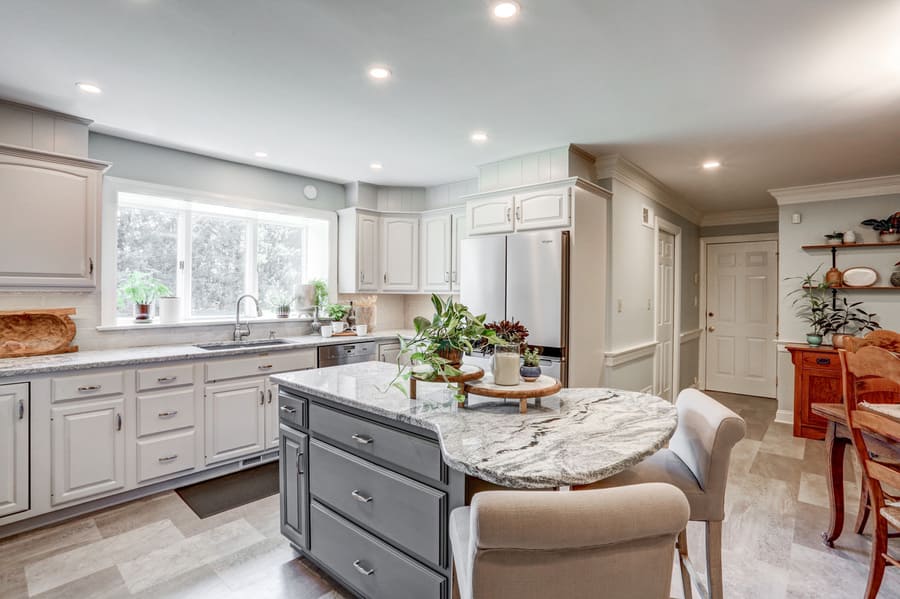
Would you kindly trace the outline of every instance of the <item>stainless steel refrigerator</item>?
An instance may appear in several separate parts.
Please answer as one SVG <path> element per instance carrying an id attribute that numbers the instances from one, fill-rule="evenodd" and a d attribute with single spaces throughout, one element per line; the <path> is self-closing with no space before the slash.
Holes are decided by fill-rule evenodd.
<path id="1" fill-rule="evenodd" d="M 566 366 L 568 329 L 568 261 L 569 231 L 549 230 L 507 235 L 495 235 L 465 239 L 460 242 L 460 302 L 468 306 L 474 314 L 487 314 L 487 322 L 504 319 L 520 321 L 529 331 L 528 344 L 542 347 L 542 371 L 566 384 L 567 376 Z"/>

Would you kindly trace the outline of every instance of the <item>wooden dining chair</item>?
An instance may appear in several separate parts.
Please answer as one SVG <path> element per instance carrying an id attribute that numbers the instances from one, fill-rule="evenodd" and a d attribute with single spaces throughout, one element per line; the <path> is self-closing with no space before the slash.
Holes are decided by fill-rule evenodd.
<path id="1" fill-rule="evenodd" d="M 882 348 L 895 353 L 900 353 L 900 333 L 888 330 L 875 330 L 862 337 L 848 337 L 845 342 L 845 348 L 850 351 L 854 352 L 866 346 L 874 346 Z"/>
<path id="2" fill-rule="evenodd" d="M 839 350 L 842 368 L 844 397 L 848 422 L 853 444 L 865 475 L 871 509 L 875 520 L 872 544 L 869 575 L 865 598 L 875 599 L 881 585 L 886 565 L 900 566 L 900 561 L 888 554 L 887 542 L 889 537 L 888 526 L 900 530 L 900 497 L 891 494 L 900 488 L 900 463 L 879 458 L 876 439 L 891 443 L 900 443 L 900 416 L 892 417 L 874 410 L 868 399 L 885 394 L 900 394 L 900 357 L 882 348 L 867 345 L 855 352 Z"/>

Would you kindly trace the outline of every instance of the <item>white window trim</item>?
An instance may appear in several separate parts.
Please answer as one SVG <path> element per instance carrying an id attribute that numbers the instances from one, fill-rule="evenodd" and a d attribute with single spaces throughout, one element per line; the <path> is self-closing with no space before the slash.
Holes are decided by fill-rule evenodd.
<path id="1" fill-rule="evenodd" d="M 329 253 L 328 276 L 331 302 L 337 298 L 338 254 L 338 243 L 337 212 L 315 209 L 281 203 L 145 182 L 116 177 L 105 177 L 101 218 L 101 261 L 99 266 L 100 294 L 100 325 L 97 330 L 113 330 L 117 328 L 136 328 L 132 324 L 120 325 L 117 320 L 117 218 L 119 193 L 130 193 L 164 197 L 185 201 L 207 203 L 235 208 L 319 219 L 328 222 Z M 232 323 L 233 318 L 213 318 L 208 319 L 193 319 L 184 323 L 164 326 L 198 326 L 206 324 Z M 185 260 L 185 270 L 189 272 L 190 248 L 179 240 L 178 260 Z M 189 290 L 179 289 L 175 292 L 183 296 Z M 180 225 L 189 227 L 190 222 L 186 222 Z M 298 198 L 303 190 L 298 189 Z"/>

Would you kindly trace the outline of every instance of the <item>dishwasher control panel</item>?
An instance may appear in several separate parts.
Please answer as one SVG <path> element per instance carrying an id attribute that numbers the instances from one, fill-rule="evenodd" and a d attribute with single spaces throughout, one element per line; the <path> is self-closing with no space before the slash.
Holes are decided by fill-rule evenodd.
<path id="1" fill-rule="evenodd" d="M 377 360 L 377 344 L 373 341 L 366 342 L 344 343 L 324 346 L 320 346 L 318 350 L 318 367 L 323 367 L 355 363 Z"/>

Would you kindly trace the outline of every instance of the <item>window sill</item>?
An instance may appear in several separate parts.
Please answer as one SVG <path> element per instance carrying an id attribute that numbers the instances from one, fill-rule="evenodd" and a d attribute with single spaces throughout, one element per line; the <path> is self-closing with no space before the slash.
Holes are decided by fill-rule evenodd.
<path id="1" fill-rule="evenodd" d="M 225 326 L 234 326 L 234 319 L 217 319 L 185 321 L 171 324 L 155 322 L 145 323 L 136 323 L 129 319 L 125 319 L 113 325 L 102 325 L 95 327 L 98 332 L 109 332 L 151 329 L 149 330 L 198 327 Z M 242 318 L 242 324 L 293 324 L 312 323 L 312 318 L 300 318 L 296 317 L 288 318 L 261 317 L 263 318 Z M 320 318 L 320 322 L 328 322 L 327 318 Z"/>

